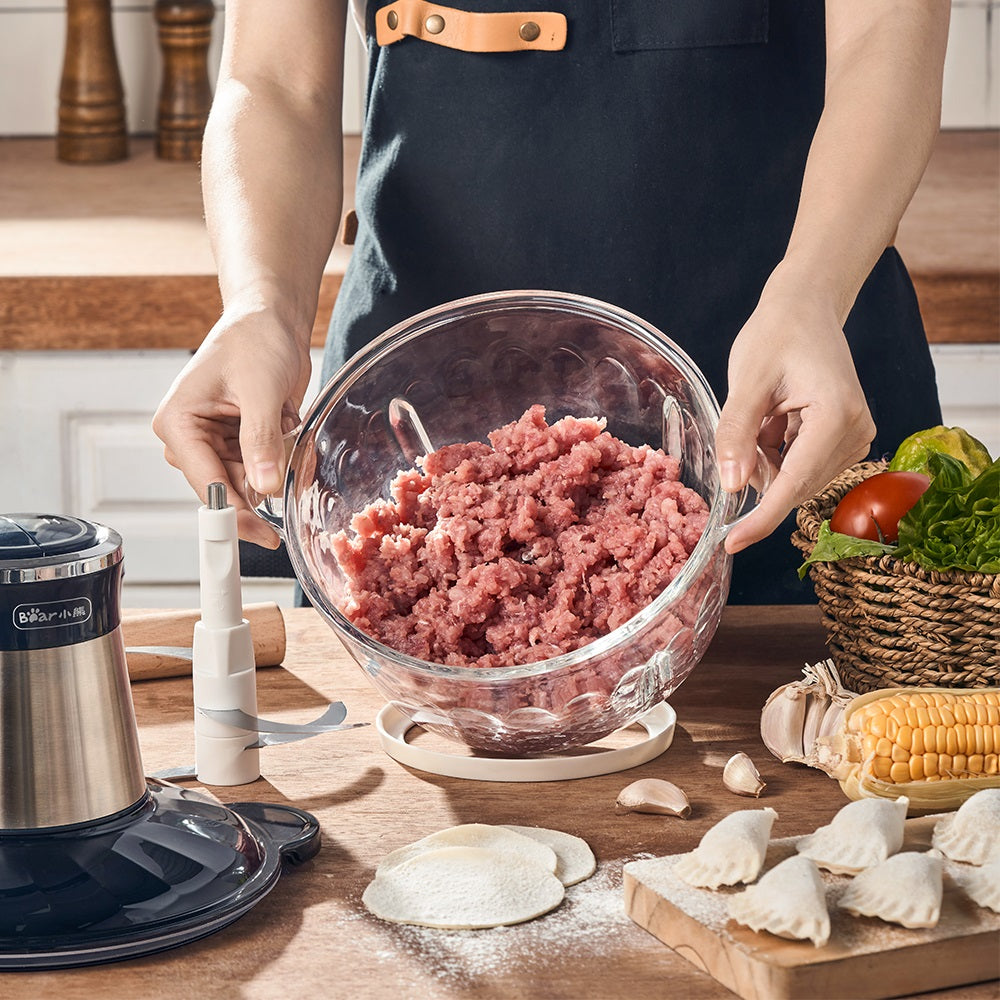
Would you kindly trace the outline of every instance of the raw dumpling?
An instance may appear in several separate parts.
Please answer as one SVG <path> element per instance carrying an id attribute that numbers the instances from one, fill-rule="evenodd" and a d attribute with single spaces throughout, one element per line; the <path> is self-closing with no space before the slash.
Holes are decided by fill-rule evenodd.
<path id="1" fill-rule="evenodd" d="M 557 860 L 555 850 L 536 839 L 525 836 L 509 828 L 485 824 L 463 824 L 439 831 L 394 851 L 384 857 L 375 874 L 380 875 L 420 854 L 445 847 L 472 847 L 505 852 L 511 855 L 517 855 L 544 868 L 551 873 L 556 872 Z"/>
<path id="2" fill-rule="evenodd" d="M 984 865 L 964 870 L 956 879 L 969 897 L 980 906 L 1000 914 L 1000 850 L 994 852 Z"/>
<path id="3" fill-rule="evenodd" d="M 365 890 L 362 899 L 369 911 L 386 921 L 447 929 L 475 929 L 519 923 L 544 914 L 560 904 L 566 892 L 561 882 L 545 867 L 525 859 L 523 855 L 513 855 L 490 849 L 458 846 L 426 851 L 378 873 Z"/>
<path id="4" fill-rule="evenodd" d="M 879 863 L 898 851 L 902 845 L 908 800 L 905 796 L 894 800 L 876 799 L 864 799 L 848 803 L 833 818 L 830 824 L 817 828 L 812 834 L 801 838 L 796 845 L 798 852 L 813 860 L 819 867 L 838 874 L 854 874 Z"/>
<path id="5" fill-rule="evenodd" d="M 871 916 L 909 928 L 929 928 L 938 925 L 943 892 L 942 859 L 937 853 L 904 852 L 895 854 L 877 865 L 859 873 L 846 888 L 839 901 L 839 907 L 857 916 Z"/>
<path id="6" fill-rule="evenodd" d="M 986 863 L 987 859 L 1000 845 L 1000 788 L 979 790 L 963 803 L 955 813 L 945 816 L 936 823 L 933 833 L 932 846 L 952 860 L 979 865 Z"/>
<path id="7" fill-rule="evenodd" d="M 536 840 L 552 849 L 555 853 L 557 860 L 555 874 L 565 886 L 570 886 L 582 881 L 594 873 L 596 866 L 596 859 L 589 845 L 582 838 L 560 831 L 543 828 L 512 825 L 505 825 L 504 828 L 526 837 Z"/>
<path id="8" fill-rule="evenodd" d="M 707 831 L 694 851 L 680 857 L 673 868 L 676 875 L 692 886 L 716 889 L 721 885 L 752 882 L 760 872 L 765 857 L 771 829 L 777 814 L 771 807 L 758 810 L 738 810 L 725 817 Z"/>
<path id="9" fill-rule="evenodd" d="M 793 856 L 780 863 L 763 875 L 758 883 L 735 895 L 729 900 L 729 912 L 733 919 L 757 931 L 764 930 L 785 938 L 811 940 L 816 947 L 826 945 L 830 935 L 830 920 L 825 897 L 825 889 L 817 867 L 810 859 L 800 856 Z"/>

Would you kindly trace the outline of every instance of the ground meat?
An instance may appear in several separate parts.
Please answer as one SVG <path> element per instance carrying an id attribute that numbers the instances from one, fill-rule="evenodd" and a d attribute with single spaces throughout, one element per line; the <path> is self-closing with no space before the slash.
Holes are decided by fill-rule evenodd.
<path id="1" fill-rule="evenodd" d="M 619 627 L 650 603 L 676 576 L 695 547 L 708 521 L 708 506 L 700 495 L 678 482 L 679 466 L 675 458 L 648 446 L 631 447 L 604 431 L 604 420 L 566 417 L 548 426 L 543 406 L 535 405 L 518 420 L 491 433 L 488 441 L 449 445 L 425 456 L 418 469 L 401 472 L 392 483 L 390 501 L 378 500 L 352 519 L 352 533 L 340 532 L 332 540 L 333 551 L 348 582 L 342 610 L 355 626 L 393 649 L 427 661 L 459 666 L 492 667 L 531 663 L 574 650 Z"/>

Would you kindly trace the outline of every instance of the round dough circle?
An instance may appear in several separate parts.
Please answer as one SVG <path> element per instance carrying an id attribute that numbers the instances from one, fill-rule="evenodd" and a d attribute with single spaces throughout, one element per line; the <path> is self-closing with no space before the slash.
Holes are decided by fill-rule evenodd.
<path id="1" fill-rule="evenodd" d="M 365 906 L 376 916 L 391 922 L 445 929 L 478 929 L 519 923 L 549 912 L 561 903 L 565 890 L 561 882 L 545 868 L 518 855 L 478 847 L 452 846 L 423 852 L 379 873 L 366 889 L 362 898 Z"/>
<path id="2" fill-rule="evenodd" d="M 504 824 L 505 828 L 545 844 L 555 852 L 557 860 L 555 874 L 565 886 L 570 886 L 578 883 L 591 876 L 596 869 L 596 859 L 589 845 L 582 838 L 561 831 L 544 828 Z"/>
<path id="3" fill-rule="evenodd" d="M 472 847 L 502 852 L 519 857 L 544 869 L 550 874 L 557 870 L 557 856 L 555 851 L 544 843 L 504 827 L 485 824 L 463 824 L 439 831 L 394 851 L 384 857 L 376 871 L 377 876 L 423 853 L 445 847 Z"/>

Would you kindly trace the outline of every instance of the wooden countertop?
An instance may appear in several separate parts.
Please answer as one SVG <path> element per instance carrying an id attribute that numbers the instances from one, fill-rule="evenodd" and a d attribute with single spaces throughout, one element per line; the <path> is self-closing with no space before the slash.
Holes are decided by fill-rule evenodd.
<path id="1" fill-rule="evenodd" d="M 196 348 L 219 314 L 220 302 L 202 213 L 197 165 L 157 160 L 150 139 L 133 139 L 128 160 L 104 165 L 71 165 L 56 161 L 54 139 L 4 139 L 0 141 L 0 349 Z M 1000 335 L 1000 183 L 1000 131 L 943 131 L 923 180 L 901 224 L 897 244 L 909 266 L 922 307 L 929 341 L 994 343 Z M 320 346 L 351 248 L 338 244 L 328 262 L 312 338 Z M 345 212 L 352 204 L 360 138 L 350 135 L 345 141 Z"/>
<path id="2" fill-rule="evenodd" d="M 758 735 L 759 709 L 773 688 L 796 677 L 803 663 L 823 659 L 825 647 L 817 608 L 730 607 L 703 662 L 670 700 L 679 717 L 674 743 L 659 759 L 625 773 L 558 783 L 496 784 L 437 777 L 404 768 L 382 752 L 371 727 L 261 751 L 262 778 L 250 786 L 215 790 L 224 801 L 253 800 L 295 804 L 318 816 L 325 842 L 317 858 L 283 874 L 275 889 L 238 922 L 199 942 L 149 957 L 70 971 L 2 974 L 0 990 L 6 1000 L 187 997 L 212 998 L 336 997 L 438 1000 L 564 1000 L 659 1000 L 666 995 L 693 1000 L 733 995 L 625 917 L 621 866 L 633 858 L 691 850 L 708 827 L 746 802 L 722 789 L 720 768 L 734 751 L 747 751 L 769 785 L 760 803 L 777 809 L 774 836 L 797 836 L 827 822 L 845 802 L 837 784 L 818 771 L 778 763 L 765 752 Z M 461 821 L 542 825 L 582 835 L 600 860 L 596 875 L 569 891 L 566 904 L 547 917 L 514 927 L 474 932 L 442 932 L 385 924 L 368 915 L 359 900 L 379 860 L 394 848 Z M 331 699 L 345 700 L 351 721 L 372 721 L 382 701 L 313 610 L 286 611 L 288 646 L 284 666 L 257 672 L 260 715 L 292 722 L 313 719 Z M 150 773 L 194 760 L 189 677 L 132 684 L 144 764 Z M 644 775 L 666 777 L 685 788 L 695 809 L 690 820 L 615 812 L 615 798 L 623 786 Z M 994 983 L 921 996 L 989 1000 L 997 996 Z"/>

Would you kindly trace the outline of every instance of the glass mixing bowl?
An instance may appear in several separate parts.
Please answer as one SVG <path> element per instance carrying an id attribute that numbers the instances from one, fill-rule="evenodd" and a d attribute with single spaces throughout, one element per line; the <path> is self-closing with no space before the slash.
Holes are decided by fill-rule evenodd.
<path id="1" fill-rule="evenodd" d="M 717 628 L 728 591 L 732 563 L 721 542 L 750 495 L 733 496 L 720 489 L 713 442 L 720 408 L 702 373 L 676 344 L 643 320 L 609 304 L 573 295 L 546 291 L 512 291 L 477 296 L 448 303 L 400 323 L 354 356 L 324 387 L 293 438 L 283 496 L 258 498 L 257 511 L 281 532 L 303 590 L 380 693 L 417 724 L 480 750 L 512 756 L 557 751 L 585 745 L 628 725 L 676 689 L 701 659 Z M 609 433 L 629 443 L 657 446 L 681 460 L 681 481 L 701 494 L 711 508 L 706 530 L 681 572 L 652 603 L 614 631 L 575 651 L 532 664 L 486 669 L 448 666 L 419 660 L 391 649 L 356 628 L 341 611 L 346 581 L 329 547 L 329 536 L 349 527 L 353 515 L 379 498 L 388 499 L 390 481 L 424 454 L 448 444 L 481 440 L 537 403 L 544 404 L 549 423 L 564 416 L 605 416 Z"/>

